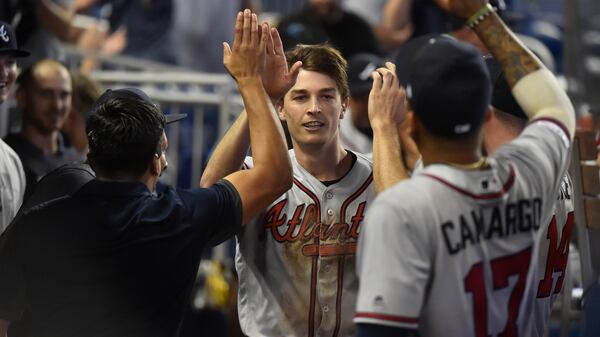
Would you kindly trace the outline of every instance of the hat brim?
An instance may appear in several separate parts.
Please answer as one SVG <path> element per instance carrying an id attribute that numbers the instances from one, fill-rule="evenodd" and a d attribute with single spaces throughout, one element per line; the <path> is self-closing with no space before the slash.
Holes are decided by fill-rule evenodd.
<path id="1" fill-rule="evenodd" d="M 170 124 L 171 123 L 176 122 L 187 117 L 187 114 L 181 113 L 178 113 L 174 114 L 165 114 L 166 122 L 166 124 Z"/>
<path id="2" fill-rule="evenodd" d="M 26 57 L 30 55 L 30 52 L 24 50 L 16 49 L 0 49 L 0 55 L 8 55 L 19 58 L 24 57 Z"/>

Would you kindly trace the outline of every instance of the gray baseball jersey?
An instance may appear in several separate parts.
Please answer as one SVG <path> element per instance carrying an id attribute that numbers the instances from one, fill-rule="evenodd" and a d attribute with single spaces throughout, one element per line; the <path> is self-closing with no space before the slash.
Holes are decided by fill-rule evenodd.
<path id="1" fill-rule="evenodd" d="M 239 277 L 238 309 L 241 328 L 245 334 L 252 337 L 257 336 L 354 336 L 355 329 L 352 319 L 354 313 L 358 283 L 355 268 L 355 256 L 357 240 L 366 209 L 375 196 L 371 161 L 364 155 L 356 153 L 356 161 L 350 171 L 339 181 L 328 186 L 324 185 L 299 165 L 292 150 L 290 156 L 293 164 L 294 178 L 293 187 L 269 206 L 264 212 L 249 223 L 238 236 L 236 267 Z"/>
<path id="2" fill-rule="evenodd" d="M 533 336 L 543 336 L 548 323 L 552 308 L 553 303 L 558 295 L 561 291 L 566 273 L 569 254 L 570 240 L 574 224 L 574 211 L 572 183 L 569 175 L 567 173 L 563 178 L 555 203 L 552 217 L 549 223 L 541 229 L 543 234 L 539 244 L 539 248 L 537 292 L 534 310 L 536 332 Z"/>
<path id="3" fill-rule="evenodd" d="M 548 223 L 559 185 L 566 166 L 570 142 L 565 128 L 558 122 L 551 120 L 536 120 L 529 125 L 517 139 L 501 148 L 488 160 L 490 168 L 482 170 L 466 170 L 447 165 L 433 164 L 416 173 L 410 180 L 404 181 L 379 195 L 369 210 L 360 240 L 357 260 L 360 283 L 355 322 L 377 324 L 418 329 L 422 336 L 474 337 L 495 336 L 529 336 L 534 328 L 532 315 L 537 286 L 537 260 L 535 256 L 541 236 L 540 225 Z"/>

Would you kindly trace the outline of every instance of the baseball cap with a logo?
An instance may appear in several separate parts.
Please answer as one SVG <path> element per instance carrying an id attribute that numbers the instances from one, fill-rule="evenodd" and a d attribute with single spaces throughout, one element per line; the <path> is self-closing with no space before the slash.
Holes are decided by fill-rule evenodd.
<path id="1" fill-rule="evenodd" d="M 425 128 L 434 134 L 442 137 L 451 138 L 461 137 L 478 129 L 482 124 L 491 99 L 491 84 L 487 68 L 479 51 L 474 47 L 447 35 L 431 35 L 418 38 L 406 45 L 409 49 L 401 51 L 396 59 L 398 77 L 405 88 L 410 103 L 416 117 L 421 121 Z"/>
<path id="2" fill-rule="evenodd" d="M 4 55 L 8 54 L 14 57 L 25 57 L 30 55 L 30 53 L 24 50 L 19 49 L 17 43 L 15 32 L 9 24 L 2 21 L 0 21 L 0 55 Z"/>
<path id="3" fill-rule="evenodd" d="M 367 53 L 361 53 L 353 56 L 348 60 L 348 72 L 347 70 L 349 88 L 352 95 L 357 95 L 369 93 L 372 87 L 372 72 L 378 68 L 384 66 L 383 60 L 376 55 Z"/>

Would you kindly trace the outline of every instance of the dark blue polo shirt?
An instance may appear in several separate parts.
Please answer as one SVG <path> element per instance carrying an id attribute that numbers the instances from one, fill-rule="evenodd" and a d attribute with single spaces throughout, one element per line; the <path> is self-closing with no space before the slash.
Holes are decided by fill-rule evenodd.
<path id="1" fill-rule="evenodd" d="M 176 336 L 183 313 L 188 303 L 202 252 L 209 245 L 215 245 L 237 233 L 241 227 L 242 211 L 241 200 L 233 185 L 223 180 L 208 189 L 178 190 L 162 185 L 157 188 L 158 194 L 153 196 L 144 184 L 137 182 L 106 182 L 93 179 L 71 197 L 60 198 L 33 208 L 11 225 L 0 241 L 0 319 L 18 320 L 26 307 L 31 314 L 31 335 L 41 336 Z"/>

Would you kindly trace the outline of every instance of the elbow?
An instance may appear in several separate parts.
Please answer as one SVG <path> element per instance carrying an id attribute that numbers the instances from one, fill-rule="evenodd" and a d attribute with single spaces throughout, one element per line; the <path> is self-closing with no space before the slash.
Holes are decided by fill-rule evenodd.
<path id="1" fill-rule="evenodd" d="M 281 165 L 276 165 L 268 170 L 266 175 L 267 183 L 274 196 L 278 197 L 288 191 L 292 187 L 293 183 L 293 172 L 291 163 L 287 157 L 288 160 L 284 161 Z M 277 174 L 273 174 L 273 172 L 277 172 Z"/>
<path id="2" fill-rule="evenodd" d="M 202 175 L 202 176 L 199 183 L 199 187 L 202 188 L 208 188 L 212 186 L 216 182 L 214 178 L 209 175 Z"/>

